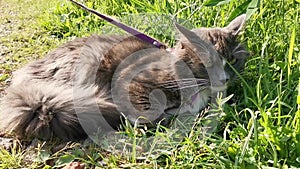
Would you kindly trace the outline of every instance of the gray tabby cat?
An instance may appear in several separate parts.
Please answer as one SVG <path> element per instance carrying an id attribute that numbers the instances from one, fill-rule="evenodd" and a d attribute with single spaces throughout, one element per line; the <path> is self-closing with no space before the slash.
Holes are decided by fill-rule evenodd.
<path id="1" fill-rule="evenodd" d="M 175 25 L 182 36 L 173 51 L 169 51 L 157 48 L 132 36 L 93 36 L 76 39 L 63 45 L 51 52 L 44 58 L 36 61 L 15 72 L 11 85 L 7 90 L 7 95 L 2 99 L 0 115 L 0 130 L 8 134 L 13 134 L 23 139 L 36 137 L 43 139 L 48 139 L 55 137 L 65 140 L 81 139 L 92 133 L 97 132 L 98 128 L 106 129 L 119 127 L 121 117 L 126 117 L 132 122 L 153 125 L 163 119 L 167 125 L 170 117 L 187 111 L 196 114 L 207 105 L 211 95 L 217 92 L 223 92 L 226 88 L 226 81 L 234 75 L 233 70 L 228 66 L 229 62 L 238 72 L 242 69 L 248 54 L 244 47 L 237 41 L 237 36 L 240 32 L 245 22 L 245 15 L 241 15 L 235 19 L 227 26 L 223 28 L 201 28 L 190 31 L 179 25 Z"/>

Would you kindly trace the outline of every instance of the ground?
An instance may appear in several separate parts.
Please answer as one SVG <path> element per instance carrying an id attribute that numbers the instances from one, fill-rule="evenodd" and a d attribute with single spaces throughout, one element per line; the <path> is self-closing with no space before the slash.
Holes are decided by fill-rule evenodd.
<path id="1" fill-rule="evenodd" d="M 80 162 L 88 168 L 232 168 L 300 168 L 300 68 L 299 39 L 300 35 L 299 26 L 299 1 L 288 0 L 284 1 L 260 1 L 259 5 L 255 6 L 256 1 L 252 0 L 250 5 L 254 5 L 254 13 L 249 19 L 241 40 L 246 43 L 251 54 L 244 71 L 240 76 L 236 84 L 228 89 L 228 93 L 235 94 L 220 110 L 225 114 L 219 122 L 217 132 L 208 138 L 203 137 L 201 131 L 198 127 L 203 123 L 202 119 L 197 119 L 195 126 L 182 140 L 176 139 L 176 131 L 171 129 L 158 129 L 154 131 L 142 130 L 137 131 L 134 127 L 129 127 L 122 133 L 127 135 L 126 139 L 118 138 L 117 142 L 104 142 L 106 149 L 97 145 L 87 144 L 88 141 L 64 143 L 53 140 L 47 142 L 40 140 L 21 141 L 1 138 L 0 155 L 0 168 L 58 168 L 77 165 L 69 162 Z M 107 25 L 102 21 L 75 7 L 66 1 L 55 0 L 51 1 L 43 0 L 0 0 L 0 98 L 5 94 L 5 90 L 9 85 L 13 72 L 27 63 L 42 57 L 48 52 L 59 45 L 76 37 L 86 36 L 95 33 L 101 33 L 115 29 Z M 114 0 L 92 1 L 85 1 L 88 6 L 115 17 L 127 16 L 124 22 L 128 21 L 133 14 L 141 16 L 145 12 L 159 14 L 175 14 L 179 17 L 187 19 L 193 27 L 202 26 L 224 26 L 237 11 L 245 9 L 250 1 L 232 1 L 224 5 L 216 6 L 216 0 L 205 0 L 207 6 L 202 6 L 202 1 L 187 0 L 177 1 L 156 1 L 142 0 L 138 1 Z M 169 39 L 161 30 L 166 29 L 151 29 L 156 26 L 161 24 L 148 22 L 143 25 L 150 25 L 149 34 L 171 45 L 174 39 Z M 149 145 L 149 151 L 143 152 L 144 145 Z M 161 15 L 151 15 L 153 21 Z M 136 24 L 146 21 L 137 19 Z M 160 18 L 159 21 L 167 22 Z"/>

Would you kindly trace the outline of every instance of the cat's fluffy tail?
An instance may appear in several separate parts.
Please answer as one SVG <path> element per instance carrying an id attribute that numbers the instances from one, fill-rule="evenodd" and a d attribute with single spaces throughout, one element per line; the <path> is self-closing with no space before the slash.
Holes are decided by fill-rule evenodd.
<path id="1" fill-rule="evenodd" d="M 112 125 L 117 125 L 120 117 L 116 110 L 116 106 L 109 101 L 109 95 L 103 90 L 99 90 L 96 86 L 84 87 L 72 87 L 66 88 L 66 86 L 57 86 L 53 84 L 42 84 L 25 84 L 22 86 L 13 86 L 7 90 L 7 95 L 1 100 L 0 119 L 0 129 L 2 132 L 9 133 L 21 138 L 30 138 L 34 137 L 44 139 L 49 139 L 55 137 L 65 140 L 72 140 L 85 138 L 88 135 L 98 132 L 100 126 L 104 131 Z M 112 124 L 107 124 L 108 120 Z"/>

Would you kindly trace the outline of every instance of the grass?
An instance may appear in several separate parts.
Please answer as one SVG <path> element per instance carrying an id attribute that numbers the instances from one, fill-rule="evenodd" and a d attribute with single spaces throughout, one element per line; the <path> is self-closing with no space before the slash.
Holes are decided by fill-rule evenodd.
<path id="1" fill-rule="evenodd" d="M 0 147 L 0 168 L 18 168 L 22 167 L 35 168 L 58 168 L 73 160 L 84 162 L 88 167 L 115 168 L 232 168 L 300 168 L 300 90 L 299 17 L 300 7 L 297 1 L 290 0 L 274 1 L 261 1 L 257 11 L 249 18 L 245 31 L 241 38 L 247 45 L 252 54 L 246 64 L 245 70 L 241 75 L 241 80 L 233 86 L 228 89 L 228 93 L 233 93 L 234 97 L 220 109 L 225 115 L 221 118 L 216 131 L 211 137 L 204 137 L 200 126 L 206 119 L 199 118 L 192 129 L 181 139 L 180 133 L 174 129 L 163 129 L 159 126 L 155 131 L 144 129 L 137 130 L 134 126 L 127 126 L 123 132 L 127 136 L 125 140 L 119 138 L 114 142 L 103 143 L 103 148 L 83 145 L 78 143 L 70 143 L 58 151 L 54 151 L 50 143 L 38 142 L 38 148 L 24 152 L 16 142 L 10 152 Z M 123 33 L 123 32 L 90 14 L 75 7 L 68 2 L 56 0 L 49 2 L 42 0 L 34 4 L 32 0 L 13 1 L 3 0 L 1 5 L 0 24 L 6 26 L 1 28 L 1 54 L 4 60 L 0 67 L 0 82 L 3 89 L 8 84 L 12 72 L 26 63 L 41 57 L 51 49 L 75 37 L 80 37 L 95 33 Z M 185 25 L 191 27 L 208 26 L 223 26 L 227 24 L 232 12 L 245 1 L 232 1 L 228 4 L 217 6 L 203 6 L 201 1 L 184 0 L 180 1 L 129 0 L 111 1 L 86 1 L 88 6 L 115 17 L 171 45 L 174 43 L 174 30 L 170 29 L 171 20 L 174 13 L 179 18 L 185 18 Z M 34 154 L 29 159 L 29 152 Z M 10 31 L 6 35 L 4 30 Z M 140 151 L 142 148 L 149 151 Z M 146 24 L 144 18 L 148 18 Z"/>

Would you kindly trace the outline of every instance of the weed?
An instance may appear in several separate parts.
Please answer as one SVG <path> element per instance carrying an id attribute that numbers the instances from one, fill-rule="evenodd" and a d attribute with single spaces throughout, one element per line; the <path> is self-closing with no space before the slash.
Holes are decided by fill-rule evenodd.
<path id="1" fill-rule="evenodd" d="M 246 1 L 229 0 L 224 4 L 216 6 L 212 1 L 173 0 L 169 1 L 165 0 L 158 1 L 150 0 L 124 0 L 98 1 L 92 0 L 84 3 L 88 6 L 101 12 L 112 16 L 170 45 L 174 44 L 175 34 L 171 27 L 174 18 L 190 27 L 210 26 L 224 26 L 240 11 L 247 11 L 250 17 L 241 39 L 245 42 L 252 54 L 246 64 L 246 68 L 240 75 L 240 81 L 229 87 L 228 92 L 234 94 L 233 99 L 222 107 L 222 111 L 226 115 L 221 118 L 216 130 L 210 137 L 206 137 L 201 129 L 203 118 L 199 117 L 192 130 L 181 139 L 182 134 L 174 129 L 169 129 L 159 126 L 154 130 L 138 130 L 134 127 L 127 126 L 121 135 L 126 136 L 126 141 L 120 136 L 108 152 L 96 146 L 89 148 L 77 147 L 70 151 L 60 151 L 54 154 L 46 153 L 34 164 L 39 167 L 43 166 L 51 168 L 46 161 L 55 160 L 55 167 L 59 167 L 72 160 L 82 161 L 90 167 L 105 167 L 114 168 L 118 167 L 157 168 L 263 168 L 271 167 L 278 168 L 295 168 L 300 167 L 300 87 L 299 20 L 299 2 L 291 0 L 279 1 Z M 19 16 L 9 15 L 9 10 L 3 8 L 0 23 L 8 25 L 8 21 L 15 22 L 13 28 L 5 28 L 14 30 L 5 36 L 1 36 L 1 45 L 5 47 L 0 54 L 6 58 L 0 68 L 0 82 L 6 84 L 11 72 L 30 60 L 38 58 L 59 44 L 71 39 L 94 33 L 104 34 L 123 32 L 98 18 L 74 6 L 70 2 L 55 0 L 48 3 L 44 0 L 39 4 L 32 5 L 31 0 L 18 1 L 14 7 L 14 0 L 7 3 L 12 11 L 20 11 Z M 25 165 L 23 151 L 10 152 L 0 149 L 1 168 L 18 168 Z M 115 150 L 120 147 L 127 151 L 119 153 Z M 42 148 L 37 151 L 40 156 L 46 150 Z M 22 7 L 25 6 L 39 10 L 30 10 Z M 149 150 L 143 153 L 142 149 Z M 27 11 L 37 11 L 32 13 Z"/>

